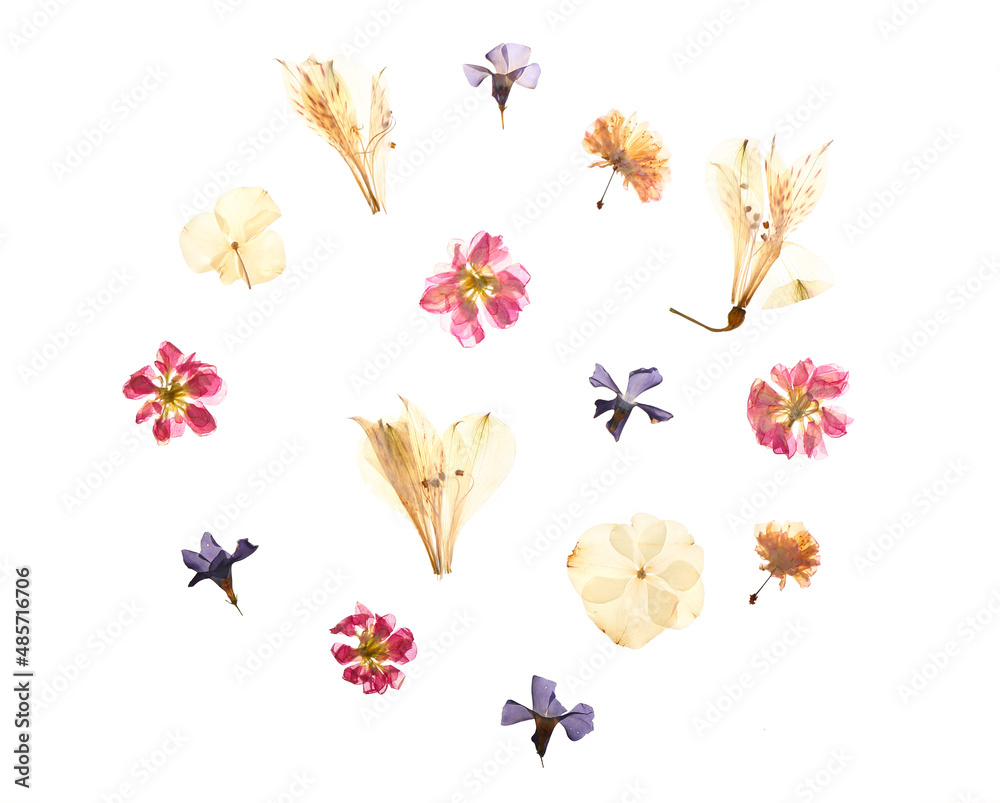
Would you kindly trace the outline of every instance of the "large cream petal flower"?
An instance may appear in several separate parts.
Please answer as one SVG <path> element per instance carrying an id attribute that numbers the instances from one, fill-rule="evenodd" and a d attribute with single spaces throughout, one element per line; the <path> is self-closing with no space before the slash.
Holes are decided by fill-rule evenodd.
<path id="1" fill-rule="evenodd" d="M 282 214 L 266 191 L 261 188 L 240 187 L 227 191 L 217 201 L 214 211 L 196 215 L 183 229 L 180 236 L 180 246 L 186 262 L 196 272 L 216 271 L 223 283 L 228 285 L 238 280 L 244 281 L 248 287 L 272 280 L 283 271 L 286 263 L 283 243 L 279 235 L 266 228 Z"/>
<path id="2" fill-rule="evenodd" d="M 683 525 L 640 513 L 632 517 L 631 524 L 603 524 L 591 528 L 582 535 L 567 563 L 570 580 L 581 597 L 588 615 L 600 629 L 619 645 L 637 649 L 665 630 L 685 628 L 699 616 L 704 602 L 704 589 L 701 578 L 704 562 L 703 552 Z"/>

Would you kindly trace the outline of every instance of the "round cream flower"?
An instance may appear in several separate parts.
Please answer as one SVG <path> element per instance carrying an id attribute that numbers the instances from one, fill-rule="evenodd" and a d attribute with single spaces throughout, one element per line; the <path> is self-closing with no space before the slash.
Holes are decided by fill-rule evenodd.
<path id="1" fill-rule="evenodd" d="M 632 517 L 631 524 L 602 524 L 586 530 L 567 562 L 570 580 L 582 598 L 588 615 L 600 629 L 618 644 L 635 649 L 641 647 L 666 629 L 685 628 L 700 615 L 704 600 L 704 589 L 701 577 L 704 561 L 703 552 L 683 525 L 640 513 Z"/>

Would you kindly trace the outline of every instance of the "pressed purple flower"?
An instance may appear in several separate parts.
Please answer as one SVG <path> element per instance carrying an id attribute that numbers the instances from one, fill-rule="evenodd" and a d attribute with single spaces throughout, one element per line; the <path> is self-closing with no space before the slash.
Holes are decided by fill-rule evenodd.
<path id="1" fill-rule="evenodd" d="M 595 418 L 613 410 L 612 416 L 605 426 L 617 442 L 633 408 L 637 407 L 645 412 L 653 424 L 668 420 L 674 417 L 671 413 L 651 405 L 636 402 L 636 398 L 644 392 L 662 383 L 662 376 L 656 368 L 634 370 L 630 372 L 626 391 L 624 395 L 601 364 L 596 364 L 594 374 L 589 380 L 592 386 L 606 388 L 616 393 L 616 398 L 612 400 L 599 399 L 595 401 Z"/>
<path id="2" fill-rule="evenodd" d="M 182 557 L 186 566 L 197 573 L 189 583 L 190 587 L 205 579 L 210 579 L 226 592 L 230 602 L 243 615 L 238 606 L 232 583 L 232 565 L 236 562 L 247 558 L 258 549 L 258 545 L 252 545 L 248 539 L 239 539 L 234 554 L 229 554 L 221 548 L 210 533 L 206 532 L 201 539 L 200 554 L 190 550 L 182 550 Z"/>
<path id="3" fill-rule="evenodd" d="M 496 71 L 495 73 L 487 68 L 470 64 L 463 65 L 464 72 L 471 85 L 478 87 L 487 76 L 492 77 L 492 95 L 499 107 L 503 128 L 507 100 L 514 83 L 530 89 L 535 89 L 541 72 L 537 63 L 528 63 L 531 51 L 530 47 L 512 43 L 505 43 L 497 46 L 486 54 L 486 58 L 490 61 Z"/>
<path id="4" fill-rule="evenodd" d="M 570 740 L 576 741 L 593 731 L 594 710 L 590 705 L 579 704 L 569 711 L 555 698 L 555 683 L 539 676 L 532 676 L 532 708 L 530 709 L 512 700 L 508 700 L 502 710 L 501 725 L 505 726 L 533 719 L 536 727 L 532 739 L 543 766 L 546 748 L 556 724 L 562 724 Z"/>

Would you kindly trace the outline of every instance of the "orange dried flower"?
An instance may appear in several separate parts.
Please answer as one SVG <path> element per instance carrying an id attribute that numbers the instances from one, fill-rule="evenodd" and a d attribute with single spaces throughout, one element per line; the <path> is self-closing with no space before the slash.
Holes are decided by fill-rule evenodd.
<path id="1" fill-rule="evenodd" d="M 755 550 L 765 562 L 760 565 L 760 569 L 769 572 L 769 577 L 757 592 L 750 597 L 750 604 L 755 604 L 759 592 L 771 577 L 780 578 L 779 589 L 783 589 L 787 578 L 791 577 L 803 588 L 809 586 L 813 575 L 820 564 L 819 545 L 813 537 L 805 528 L 802 522 L 783 522 L 772 521 L 765 525 L 761 524 L 756 525 L 755 531 L 758 544 Z"/>
<path id="2" fill-rule="evenodd" d="M 643 203 L 660 200 L 663 188 L 670 175 L 669 162 L 670 152 L 664 147 L 660 135 L 648 129 L 648 123 L 637 124 L 635 113 L 627 119 L 619 111 L 612 109 L 607 115 L 600 117 L 590 126 L 583 140 L 583 146 L 586 151 L 601 157 L 589 167 L 613 167 L 613 174 L 620 173 L 624 179 L 623 186 L 632 185 Z M 598 209 L 602 209 L 604 194 L 597 203 Z"/>

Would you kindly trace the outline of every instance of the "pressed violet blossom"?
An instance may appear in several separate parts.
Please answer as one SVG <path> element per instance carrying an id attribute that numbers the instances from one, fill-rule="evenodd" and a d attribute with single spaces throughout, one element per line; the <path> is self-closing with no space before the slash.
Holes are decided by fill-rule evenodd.
<path id="1" fill-rule="evenodd" d="M 771 377 L 777 389 L 760 378 L 753 383 L 747 403 L 747 415 L 759 443 L 790 459 L 796 453 L 819 459 L 827 457 L 823 435 L 838 438 L 844 435 L 848 426 L 853 420 L 837 407 L 829 406 L 826 402 L 841 395 L 848 387 L 848 372 L 832 364 L 816 366 L 808 359 L 796 364 L 791 370 L 780 364 L 772 368 Z"/>
<path id="2" fill-rule="evenodd" d="M 653 424 L 672 419 L 672 414 L 657 407 L 636 402 L 636 397 L 662 382 L 662 377 L 656 368 L 634 370 L 630 372 L 626 391 L 624 395 L 601 364 L 596 364 L 594 373 L 589 380 L 593 387 L 603 387 L 616 393 L 616 398 L 612 400 L 595 400 L 595 418 L 609 411 L 613 411 L 612 416 L 605 426 L 617 442 L 628 418 L 634 408 L 638 407 L 646 413 Z"/>
<path id="3" fill-rule="evenodd" d="M 286 262 L 282 239 L 278 234 L 268 229 L 269 225 L 280 217 L 280 211 L 267 192 L 259 187 L 240 187 L 228 191 L 219 197 L 213 212 L 201 213 L 192 218 L 180 233 L 180 244 L 182 253 L 189 267 L 196 272 L 216 271 L 224 284 L 228 285 L 240 278 L 248 287 L 272 280 L 283 272 Z"/>
<path id="4" fill-rule="evenodd" d="M 164 444 L 183 434 L 187 425 L 198 436 L 208 435 L 216 429 L 216 421 L 204 405 L 221 402 L 226 396 L 226 385 L 216 372 L 215 366 L 197 361 L 194 353 L 186 356 L 170 342 L 164 341 L 160 346 L 154 365 L 145 367 L 134 373 L 123 387 L 123 394 L 130 399 L 146 399 L 136 416 L 136 423 L 141 423 L 154 416 L 153 434 L 158 443 Z"/>
<path id="5" fill-rule="evenodd" d="M 529 47 L 520 44 L 506 43 L 497 46 L 486 54 L 486 59 L 494 66 L 495 73 L 487 68 L 470 64 L 463 65 L 464 73 L 472 86 L 478 87 L 486 77 L 492 77 L 492 95 L 500 110 L 502 127 L 504 127 L 504 114 L 509 93 L 515 83 L 529 89 L 535 89 L 541 72 L 538 63 L 528 63 L 531 51 Z"/>
<path id="6" fill-rule="evenodd" d="M 405 677 L 403 673 L 390 662 L 401 664 L 411 661 L 418 654 L 412 632 L 405 627 L 394 631 L 396 621 L 394 616 L 388 614 L 384 616 L 375 614 L 362 604 L 356 603 L 356 612 L 343 620 L 329 632 L 358 638 L 358 646 L 354 647 L 341 643 L 335 644 L 330 650 L 339 664 L 349 664 L 342 675 L 344 680 L 361 686 L 365 694 L 384 693 L 387 688 L 399 689 Z"/>
<path id="7" fill-rule="evenodd" d="M 760 565 L 760 569 L 770 573 L 757 592 L 751 595 L 749 602 L 754 605 L 760 592 L 772 576 L 780 579 L 779 590 L 783 590 L 787 577 L 792 577 L 802 588 L 809 587 L 812 576 L 820 564 L 819 545 L 813 537 L 805 528 L 802 522 L 783 522 L 772 521 L 767 524 L 757 524 L 755 528 L 757 543 L 756 552 L 765 562 Z"/>
<path id="8" fill-rule="evenodd" d="M 750 139 L 724 141 L 710 156 L 706 177 L 709 194 L 732 238 L 734 253 L 734 273 L 730 311 L 726 327 L 712 328 L 675 309 L 670 311 L 710 331 L 729 331 L 743 324 L 747 308 L 753 298 L 763 299 L 762 308 L 781 307 L 814 297 L 832 287 L 831 271 L 822 259 L 786 238 L 814 209 L 826 185 L 828 142 L 797 160 L 788 168 L 776 150 L 773 138 L 769 155 L 764 160 L 766 187 L 761 171 L 759 141 Z"/>
<path id="9" fill-rule="evenodd" d="M 231 555 L 223 550 L 210 533 L 206 532 L 202 537 L 199 554 L 189 550 L 182 550 L 182 557 L 186 566 L 197 573 L 189 583 L 190 587 L 205 579 L 210 579 L 226 592 L 230 602 L 243 615 L 237 604 L 237 597 L 233 589 L 232 576 L 232 565 L 236 562 L 247 558 L 258 549 L 258 545 L 252 545 L 247 538 L 238 540 L 235 552 Z"/>
<path id="10" fill-rule="evenodd" d="M 417 530 L 435 572 L 440 577 L 450 572 L 455 541 L 464 524 L 483 505 L 505 478 L 513 463 L 515 448 L 513 435 L 508 427 L 491 414 L 468 415 L 453 423 L 440 435 L 416 405 L 402 398 L 404 409 L 399 419 L 388 423 L 381 420 L 374 422 L 358 417 L 353 418 L 365 431 L 359 455 L 362 475 L 374 493 L 409 518 Z"/>
<path id="11" fill-rule="evenodd" d="M 463 347 L 473 347 L 484 339 L 485 334 L 479 318 L 480 307 L 491 325 L 500 329 L 510 328 L 517 320 L 520 312 L 530 302 L 525 291 L 531 277 L 523 266 L 512 261 L 507 248 L 502 243 L 502 237 L 482 231 L 474 236 L 466 252 L 464 240 L 452 240 L 447 247 L 451 263 L 438 263 L 435 267 L 438 272 L 426 280 L 426 287 L 419 303 L 427 311 L 448 316 L 441 319 L 443 329 L 449 329 Z"/>
<path id="12" fill-rule="evenodd" d="M 631 524 L 603 524 L 591 528 L 583 534 L 567 561 L 569 578 L 582 599 L 588 616 L 608 637 L 621 646 L 638 649 L 667 629 L 687 628 L 700 614 L 704 603 L 704 588 L 701 576 L 704 564 L 704 552 L 682 524 L 639 513 L 632 517 Z"/>
<path id="13" fill-rule="evenodd" d="M 603 208 L 603 201 L 611 182 L 616 174 L 622 175 L 624 188 L 632 185 L 642 203 L 660 200 L 664 186 L 670 177 L 669 159 L 671 154 L 663 145 L 660 135 L 648 129 L 648 123 L 637 124 L 635 114 L 626 119 L 621 112 L 613 109 L 606 115 L 598 118 L 590 127 L 584 137 L 583 146 L 586 151 L 602 158 L 592 163 L 590 167 L 613 167 L 612 174 L 597 206 L 599 210 Z"/>
<path id="14" fill-rule="evenodd" d="M 532 676 L 532 709 L 511 700 L 506 701 L 502 711 L 501 725 L 506 726 L 533 719 L 535 723 L 535 731 L 531 738 L 544 767 L 544 757 L 549 740 L 557 724 L 562 725 L 571 741 L 577 741 L 594 730 L 594 710 L 590 705 L 579 704 L 569 711 L 555 698 L 555 683 L 539 676 Z"/>

